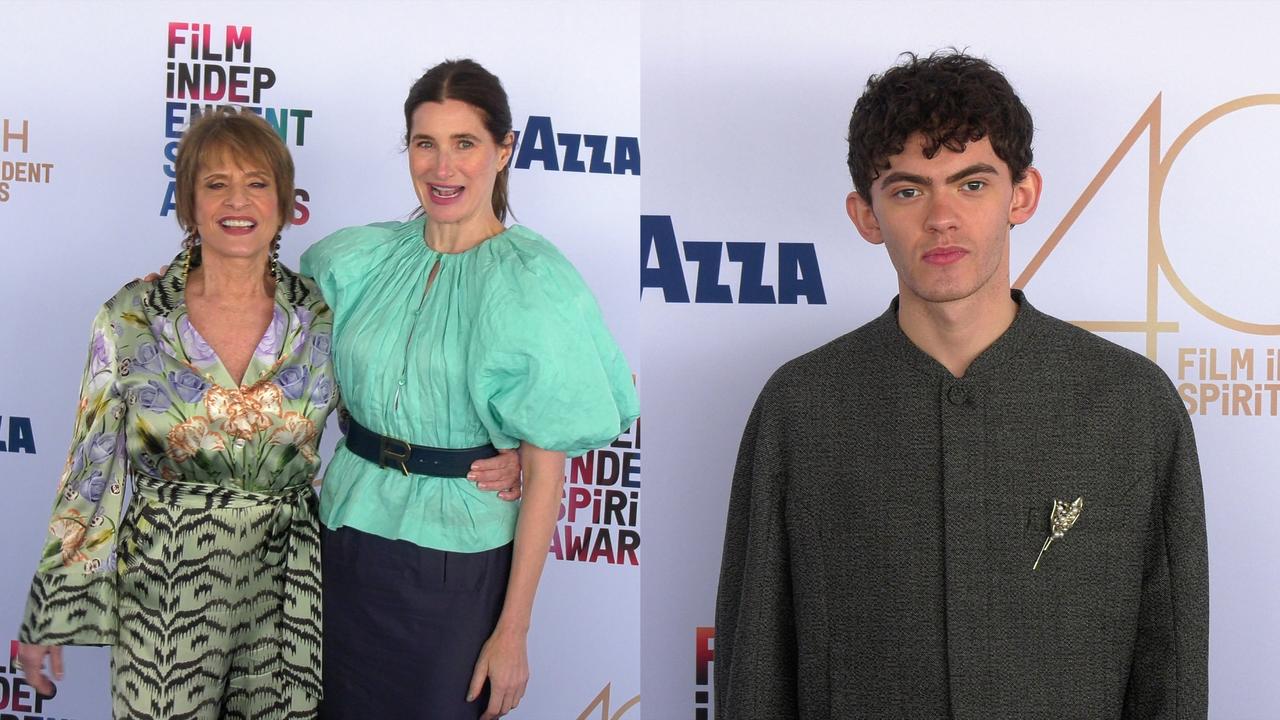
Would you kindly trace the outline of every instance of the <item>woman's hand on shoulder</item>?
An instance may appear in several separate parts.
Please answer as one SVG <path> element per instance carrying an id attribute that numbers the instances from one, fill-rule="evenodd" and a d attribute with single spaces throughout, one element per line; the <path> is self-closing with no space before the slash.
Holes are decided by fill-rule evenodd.
<path id="1" fill-rule="evenodd" d="M 521 464 L 518 452 L 514 449 L 503 449 L 496 456 L 474 462 L 467 476 L 468 479 L 476 483 L 478 489 L 491 492 L 496 491 L 499 498 L 509 501 L 519 500 L 522 493 Z"/>
<path id="2" fill-rule="evenodd" d="M 162 265 L 158 273 L 154 272 L 145 276 L 140 280 L 150 283 L 159 280 L 168 270 L 170 266 L 168 264 Z"/>
<path id="3" fill-rule="evenodd" d="M 44 672 L 44 660 L 47 655 L 50 661 L 50 670 L 54 679 L 61 681 L 63 677 L 63 669 L 62 648 L 58 646 L 40 645 L 23 643 L 19 643 L 18 658 L 27 682 L 41 695 L 52 696 L 54 691 L 53 682 Z"/>
<path id="4" fill-rule="evenodd" d="M 483 645 L 474 670 L 467 698 L 468 702 L 474 701 L 480 694 L 487 678 L 489 685 L 489 700 L 486 710 L 479 720 L 495 720 L 517 708 L 525 693 L 529 677 L 529 667 L 527 657 L 527 633 L 518 629 L 504 629 L 500 625 Z"/>

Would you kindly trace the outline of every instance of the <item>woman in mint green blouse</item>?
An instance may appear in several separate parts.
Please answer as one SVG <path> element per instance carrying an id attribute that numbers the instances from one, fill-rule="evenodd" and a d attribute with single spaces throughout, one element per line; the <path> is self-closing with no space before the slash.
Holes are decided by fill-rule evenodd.
<path id="1" fill-rule="evenodd" d="M 499 80 L 471 60 L 438 64 L 412 87 L 405 108 L 410 173 L 425 215 L 413 221 L 343 229 L 317 243 L 302 257 L 302 271 L 318 283 L 334 314 L 334 364 L 351 419 L 377 436 L 430 448 L 518 447 L 524 471 L 523 501 L 509 503 L 461 478 L 415 474 L 364 458 L 341 446 L 327 471 L 320 510 L 324 531 L 325 634 L 325 717 L 494 718 L 518 706 L 528 678 L 526 639 L 535 593 L 559 510 L 565 458 L 608 444 L 639 416 L 632 375 L 582 278 L 554 246 L 526 227 L 505 227 L 507 163 L 513 148 L 510 111 Z"/>

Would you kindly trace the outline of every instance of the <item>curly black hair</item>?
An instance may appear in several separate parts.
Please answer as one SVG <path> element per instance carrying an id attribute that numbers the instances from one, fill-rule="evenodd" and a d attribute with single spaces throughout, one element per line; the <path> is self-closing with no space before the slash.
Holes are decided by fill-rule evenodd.
<path id="1" fill-rule="evenodd" d="M 950 48 L 922 58 L 912 53 L 904 53 L 905 60 L 878 76 L 871 76 L 850 117 L 848 163 L 855 190 L 870 203 L 871 185 L 889 165 L 888 158 L 902 152 L 909 137 L 917 133 L 924 135 L 924 156 L 931 159 L 943 148 L 962 153 L 967 143 L 989 138 L 995 154 L 1009 166 L 1014 182 L 1021 182 L 1032 162 L 1033 121 L 1030 114 L 1005 77 L 987 61 Z"/>

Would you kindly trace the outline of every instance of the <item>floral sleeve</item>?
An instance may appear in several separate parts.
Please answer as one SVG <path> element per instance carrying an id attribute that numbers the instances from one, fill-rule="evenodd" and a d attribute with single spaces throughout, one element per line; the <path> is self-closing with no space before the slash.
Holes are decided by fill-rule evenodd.
<path id="1" fill-rule="evenodd" d="M 119 390 L 115 332 L 107 306 L 102 309 L 94 321 L 89 356 L 84 374 L 71 447 L 61 480 L 39 565 L 31 589 L 19 637 L 22 642 L 52 645 L 73 644 L 96 645 L 113 643 L 116 628 L 115 559 L 116 535 L 123 507 L 126 466 L 125 403 Z"/>

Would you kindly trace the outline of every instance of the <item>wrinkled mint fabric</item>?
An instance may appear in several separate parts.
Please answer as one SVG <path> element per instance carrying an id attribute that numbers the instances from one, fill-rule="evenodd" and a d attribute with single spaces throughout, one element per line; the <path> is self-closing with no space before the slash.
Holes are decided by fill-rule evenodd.
<path id="1" fill-rule="evenodd" d="M 609 443 L 628 428 L 640 412 L 631 370 L 604 324 L 596 302 L 577 271 L 552 244 L 526 228 L 515 226 L 462 253 L 433 252 L 424 241 L 425 217 L 403 223 L 383 223 L 340 230 L 317 243 L 302 256 L 302 273 L 314 277 L 334 312 L 334 361 L 347 409 L 358 422 L 375 432 L 425 446 L 461 448 L 491 443 L 500 448 L 515 448 L 521 441 L 574 456 Z M 519 505 L 479 490 L 467 479 L 411 475 L 378 466 L 347 451 L 341 444 L 325 476 L 320 515 L 327 528 L 350 527 L 390 539 L 404 539 L 424 547 L 457 552 L 478 552 L 502 546 L 513 539 Z M 428 291 L 427 280 L 436 263 L 440 270 Z"/>

